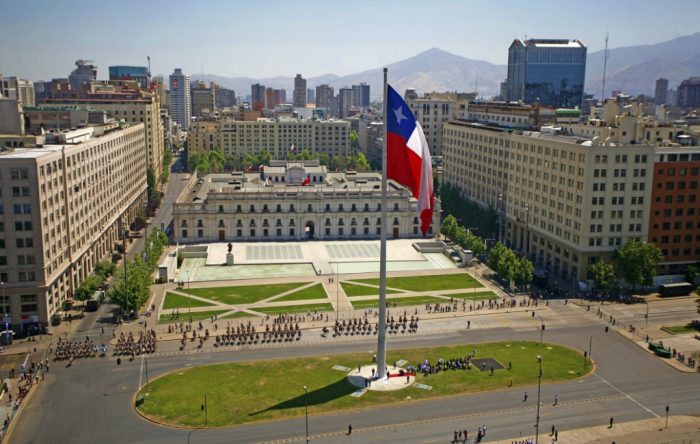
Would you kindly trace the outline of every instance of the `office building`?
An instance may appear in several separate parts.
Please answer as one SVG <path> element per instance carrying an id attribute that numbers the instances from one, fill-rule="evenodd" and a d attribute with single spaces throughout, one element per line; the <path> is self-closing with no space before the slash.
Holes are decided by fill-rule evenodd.
<path id="1" fill-rule="evenodd" d="M 510 47 L 508 55 L 507 94 L 506 101 L 523 101 L 529 104 L 539 103 L 556 108 L 567 108 L 582 107 L 583 99 L 587 47 L 578 40 L 544 39 L 533 39 L 525 40 L 515 39 Z"/>
<path id="2" fill-rule="evenodd" d="M 351 111 L 354 107 L 354 96 L 352 88 L 340 88 L 338 96 L 338 115 L 341 119 L 349 117 L 351 115 Z"/>
<path id="3" fill-rule="evenodd" d="M 459 101 L 467 101 L 474 98 L 474 94 L 458 93 L 440 93 L 434 92 L 419 96 L 414 89 L 408 88 L 404 95 L 404 99 L 414 115 L 416 119 L 423 129 L 427 141 L 430 149 L 431 155 L 438 156 L 442 155 L 442 145 L 443 125 L 452 115 L 455 104 Z"/>
<path id="4" fill-rule="evenodd" d="M 73 92 L 74 93 L 79 93 L 91 84 L 96 82 L 97 76 L 97 66 L 91 64 L 92 60 L 86 60 L 80 59 L 75 62 L 76 69 L 71 72 L 69 76 L 68 81 Z"/>
<path id="5" fill-rule="evenodd" d="M 215 104 L 217 109 L 229 107 L 234 107 L 236 104 L 236 100 L 235 91 L 231 89 L 226 88 L 216 85 L 215 88 Z"/>
<path id="6" fill-rule="evenodd" d="M 323 84 L 316 87 L 316 95 L 315 93 L 316 101 L 315 103 L 317 108 L 325 108 L 329 113 L 328 117 L 337 117 L 337 106 L 334 107 L 334 88 L 326 84 Z"/>
<path id="7" fill-rule="evenodd" d="M 358 85 L 352 85 L 353 93 L 353 98 L 354 106 L 360 108 L 365 109 L 369 108 L 370 104 L 370 89 L 369 85 L 365 83 L 362 83 Z"/>
<path id="8" fill-rule="evenodd" d="M 218 146 L 227 154 L 240 158 L 248 154 L 256 154 L 264 150 L 268 151 L 274 159 L 285 159 L 293 146 L 297 153 L 306 148 L 312 153 L 327 153 L 330 157 L 350 154 L 350 125 L 347 121 L 282 119 L 259 119 L 255 121 L 214 120 L 194 122 L 188 135 L 188 146 L 190 151 L 206 151 Z"/>
<path id="9" fill-rule="evenodd" d="M 191 98 L 192 116 L 214 115 L 216 112 L 216 89 L 211 86 L 207 86 L 205 82 L 198 81 L 191 85 Z"/>
<path id="10" fill-rule="evenodd" d="M 252 109 L 257 111 L 261 111 L 265 109 L 266 95 L 266 86 L 259 84 L 253 84 L 251 87 L 251 105 Z"/>
<path id="11" fill-rule="evenodd" d="M 145 156 L 147 163 L 158 176 L 162 170 L 164 143 L 164 135 L 161 121 L 159 96 L 156 91 L 150 92 L 139 89 L 135 81 L 118 81 L 126 84 L 122 85 L 115 85 L 100 83 L 94 83 L 85 90 L 85 94 L 71 98 L 62 95 L 56 98 L 46 98 L 39 103 L 39 107 L 55 107 L 59 108 L 72 107 L 84 108 L 89 107 L 96 110 L 106 111 L 109 116 L 130 124 L 144 123 L 146 130 L 146 152 Z"/>
<path id="12" fill-rule="evenodd" d="M 381 209 L 381 173 L 330 172 L 316 161 L 288 162 L 274 160 L 260 172 L 245 173 L 211 174 L 199 177 L 194 173 L 173 206 L 173 220 L 175 243 L 189 243 L 240 241 L 274 241 L 316 239 L 378 239 L 380 235 Z M 388 238 L 421 238 L 420 223 L 416 209 L 416 201 L 408 189 L 390 179 L 388 190 Z M 436 198 L 430 235 L 439 230 L 440 201 Z M 306 178 L 310 183 L 304 185 Z"/>
<path id="13" fill-rule="evenodd" d="M 282 99 L 281 90 L 267 87 L 265 93 L 265 109 L 273 109 L 279 105 L 285 103 Z"/>
<path id="14" fill-rule="evenodd" d="M 297 74 L 294 80 L 293 101 L 293 106 L 303 108 L 301 107 L 306 107 L 307 101 L 306 92 L 307 94 L 307 83 L 306 79 L 302 78 L 301 74 Z M 272 106 L 267 108 L 273 108 Z"/>
<path id="15" fill-rule="evenodd" d="M 655 104 L 660 105 L 667 104 L 668 96 L 668 79 L 663 78 L 659 78 L 656 82 L 655 87 Z"/>
<path id="16" fill-rule="evenodd" d="M 23 106 L 35 106 L 35 90 L 34 83 L 26 80 L 15 77 L 3 77 L 0 74 L 0 97 L 18 100 Z"/>
<path id="17" fill-rule="evenodd" d="M 677 90 L 677 106 L 685 108 L 700 107 L 700 77 L 692 77 L 682 81 Z"/>
<path id="18" fill-rule="evenodd" d="M 187 131 L 191 120 L 192 111 L 191 104 L 190 81 L 189 76 L 184 74 L 180 68 L 176 68 L 174 72 L 169 78 L 169 91 L 170 113 L 173 120 L 180 126 L 182 130 Z"/>
<path id="19" fill-rule="evenodd" d="M 44 134 L 38 144 L 0 152 L 0 181 L 2 189 L 0 220 L 0 275 L 6 300 L 2 312 L 9 314 L 5 320 L 15 332 L 22 334 L 41 332 L 53 316 L 60 316 L 64 303 L 72 298 L 76 289 L 93 271 L 98 261 L 110 259 L 119 235 L 142 209 L 146 199 L 146 139 L 144 125 L 140 123 L 132 126 L 112 123 Z"/>
<path id="20" fill-rule="evenodd" d="M 307 88 L 307 102 L 310 103 L 315 104 L 315 90 L 311 88 Z"/>
<path id="21" fill-rule="evenodd" d="M 150 73 L 147 67 L 135 66 L 109 66 L 109 80 L 115 81 L 118 80 L 131 80 L 136 81 L 141 88 L 146 89 L 150 87 Z"/>

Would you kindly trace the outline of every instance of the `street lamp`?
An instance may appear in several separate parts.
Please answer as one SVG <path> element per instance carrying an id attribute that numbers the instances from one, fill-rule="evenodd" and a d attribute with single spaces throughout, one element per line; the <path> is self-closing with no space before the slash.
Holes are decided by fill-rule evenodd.
<path id="1" fill-rule="evenodd" d="M 535 444 L 538 444 L 539 432 L 540 408 L 541 383 L 542 375 L 542 355 L 537 355 L 538 362 L 539 366 L 538 385 L 537 405 L 536 422 L 536 435 Z"/>
<path id="2" fill-rule="evenodd" d="M 648 326 L 649 310 L 649 306 L 648 301 L 645 300 L 646 311 L 645 316 L 645 330 Z"/>
<path id="3" fill-rule="evenodd" d="M 533 309 L 532 313 L 532 317 L 538 316 L 536 317 L 541 321 L 540 338 L 540 346 L 542 346 L 543 340 L 543 332 L 545 329 L 545 325 L 542 317 L 538 314 L 537 315 Z"/>
<path id="4" fill-rule="evenodd" d="M 338 321 L 339 317 L 339 270 L 340 262 L 337 262 L 336 265 L 336 322 Z"/>
<path id="5" fill-rule="evenodd" d="M 308 390 L 307 385 L 303 386 L 305 393 L 304 397 L 305 401 L 305 424 L 306 440 L 307 444 L 309 441 L 308 420 Z"/>
<path id="6" fill-rule="evenodd" d="M 589 366 L 591 362 L 592 346 L 592 341 L 593 337 L 602 332 L 598 332 L 591 335 L 589 341 L 588 359 L 587 362 Z M 609 327 L 607 326 L 605 326 L 604 333 L 607 333 L 609 329 Z"/>

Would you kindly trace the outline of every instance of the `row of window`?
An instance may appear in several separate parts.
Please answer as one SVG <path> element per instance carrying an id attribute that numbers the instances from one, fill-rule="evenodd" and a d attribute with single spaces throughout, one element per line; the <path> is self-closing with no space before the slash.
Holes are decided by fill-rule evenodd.
<path id="1" fill-rule="evenodd" d="M 292 237 L 296 236 L 296 232 L 295 228 L 289 228 L 286 235 L 283 228 L 275 228 L 275 237 L 283 237 L 288 236 Z M 247 234 L 250 237 L 257 237 L 257 232 L 255 228 L 250 228 Z M 355 227 L 351 227 L 348 234 L 352 236 L 358 235 L 358 229 Z M 235 233 L 235 237 L 244 237 L 244 229 L 237 229 Z M 343 227 L 339 227 L 337 230 L 337 236 L 345 236 L 346 233 Z M 362 234 L 368 236 L 371 231 L 370 227 L 363 227 Z M 265 228 L 262 231 L 262 237 L 269 237 L 270 233 L 269 229 Z M 200 229 L 197 232 L 197 238 L 204 239 L 204 230 Z M 182 238 L 187 238 L 189 233 L 187 229 L 183 229 L 181 232 Z M 326 227 L 324 232 L 326 236 L 332 236 L 331 228 Z M 381 235 L 381 227 L 376 227 L 374 231 L 376 236 Z M 413 226 L 413 234 L 415 235 L 419 234 L 419 226 Z M 432 234 L 432 226 L 429 229 L 429 234 Z"/>

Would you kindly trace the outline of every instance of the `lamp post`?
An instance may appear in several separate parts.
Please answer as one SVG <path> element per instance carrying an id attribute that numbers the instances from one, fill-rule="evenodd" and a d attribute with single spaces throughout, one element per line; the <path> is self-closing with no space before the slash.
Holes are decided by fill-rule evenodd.
<path id="1" fill-rule="evenodd" d="M 337 262 L 336 265 L 336 321 L 338 321 L 339 317 L 339 270 L 340 262 Z"/>
<path id="2" fill-rule="evenodd" d="M 645 300 L 646 311 L 645 314 L 645 329 L 648 328 L 649 309 L 649 305 L 647 301 Z"/>
<path id="3" fill-rule="evenodd" d="M 589 366 L 591 362 L 592 346 L 592 341 L 593 337 L 602 332 L 598 332 L 593 334 L 592 334 L 589 339 L 588 359 L 587 362 Z M 609 327 L 607 326 L 605 326 L 604 333 L 607 333 L 609 329 Z"/>
<path id="4" fill-rule="evenodd" d="M 540 408 L 541 383 L 542 375 L 542 355 L 537 355 L 538 362 L 539 366 L 538 385 L 537 405 L 536 422 L 536 433 L 535 444 L 538 444 L 539 432 Z"/>
<path id="5" fill-rule="evenodd" d="M 303 386 L 305 393 L 304 397 L 305 401 L 305 427 L 306 440 L 307 444 L 309 441 L 308 420 L 308 390 L 307 385 Z"/>
<path id="6" fill-rule="evenodd" d="M 540 336 L 540 346 L 542 346 L 543 340 L 543 332 L 545 329 L 545 325 L 542 317 L 538 314 L 537 315 L 533 309 L 532 313 L 532 317 L 536 317 L 535 316 L 541 321 Z"/>

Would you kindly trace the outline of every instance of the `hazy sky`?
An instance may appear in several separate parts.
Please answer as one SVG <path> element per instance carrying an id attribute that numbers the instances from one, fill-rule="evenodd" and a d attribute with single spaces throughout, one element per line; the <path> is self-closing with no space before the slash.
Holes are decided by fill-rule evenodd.
<path id="1" fill-rule="evenodd" d="M 202 72 L 232 77 L 239 76 L 261 77 L 302 73 L 306 78 L 328 73 L 343 75 L 374 68 L 410 57 L 433 46 L 461 56 L 506 64 L 508 46 L 515 37 L 580 38 L 593 52 L 603 48 L 606 24 L 610 32 L 610 48 L 659 42 L 700 31 L 700 0 L 673 0 L 669 2 L 642 0 L 473 1 L 413 0 L 278 1 L 192 0 L 122 0 L 113 2 L 73 0 L 0 0 L 0 73 L 37 80 L 68 76 L 78 58 L 94 60 L 98 66 L 98 78 L 106 78 L 108 65 L 146 65 L 146 56 L 151 55 L 153 74 L 169 74 L 176 66 L 191 74 Z"/>

